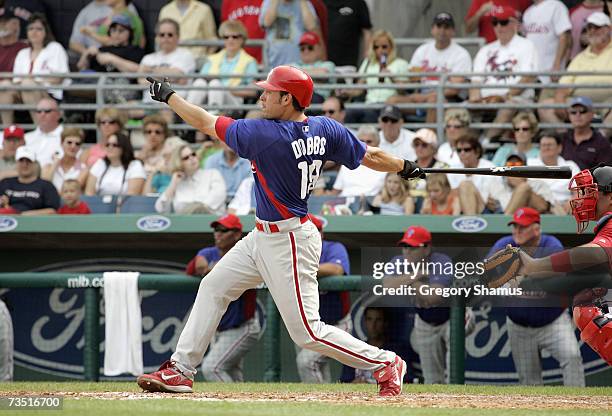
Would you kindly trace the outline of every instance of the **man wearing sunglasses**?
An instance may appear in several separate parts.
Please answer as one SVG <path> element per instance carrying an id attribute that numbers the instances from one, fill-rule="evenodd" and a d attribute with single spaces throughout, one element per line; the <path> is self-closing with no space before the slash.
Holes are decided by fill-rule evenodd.
<path id="1" fill-rule="evenodd" d="M 596 103 L 610 103 L 611 98 L 612 77 L 606 74 L 597 75 L 574 75 L 573 72 L 608 72 L 612 66 L 612 31 L 610 18 L 602 12 L 595 12 L 588 16 L 585 23 L 586 29 L 586 34 L 589 46 L 575 57 L 568 66 L 567 70 L 568 74 L 563 76 L 559 81 L 560 84 L 576 84 L 576 88 L 564 88 L 556 89 L 555 98 L 544 101 L 548 103 L 565 104 L 570 97 L 586 96 Z M 542 122 L 558 123 L 566 119 L 566 111 L 562 108 L 556 109 L 542 109 L 538 111 Z M 612 123 L 612 112 L 609 107 L 602 111 L 601 115 L 607 125 Z M 605 86 L 605 88 L 580 88 L 580 84 L 593 84 Z M 603 132 L 609 136 L 610 131 Z"/>
<path id="2" fill-rule="evenodd" d="M 416 160 L 416 154 L 412 145 L 415 134 L 413 131 L 403 128 L 403 116 L 401 111 L 398 107 L 391 105 L 386 105 L 381 111 L 378 118 L 380 131 L 379 134 L 380 142 L 379 147 L 385 151 L 399 158 L 410 160 Z"/>
<path id="3" fill-rule="evenodd" d="M 25 134 L 25 142 L 28 147 L 34 151 L 37 160 L 42 166 L 51 162 L 54 154 L 62 154 L 61 141 L 61 134 L 63 130 L 63 124 L 61 124 L 61 114 L 56 100 L 49 98 L 43 98 L 37 104 L 35 112 L 35 117 L 36 129 Z"/>
<path id="4" fill-rule="evenodd" d="M 465 18 L 466 33 L 471 33 L 478 29 L 478 36 L 483 37 L 487 43 L 495 41 L 496 37 L 492 23 L 492 12 L 496 7 L 505 6 L 510 6 L 521 13 L 531 5 L 532 0 L 472 0 L 469 9 Z"/>
<path id="5" fill-rule="evenodd" d="M 323 50 L 319 36 L 314 32 L 309 31 L 304 33 L 299 40 L 300 60 L 290 65 L 301 69 L 306 72 L 312 77 L 319 75 L 326 75 L 335 72 L 335 63 L 322 59 L 323 54 Z M 312 103 L 322 103 L 330 94 L 330 89 L 316 89 L 313 95 Z M 335 79 L 332 78 L 328 79 L 316 79 L 317 84 L 330 82 L 335 84 Z"/>
<path id="6" fill-rule="evenodd" d="M 433 40 L 425 43 L 417 48 L 410 61 L 410 72 L 436 72 L 455 73 L 470 72 L 472 67 L 472 60 L 468 51 L 452 40 L 455 35 L 455 23 L 452 15 L 442 11 L 434 17 L 431 27 L 431 33 Z M 435 103 L 437 99 L 437 91 L 433 87 L 437 85 L 439 81 L 438 77 L 432 76 L 415 77 L 415 82 L 423 83 L 423 88 L 411 94 L 405 95 L 397 94 L 388 98 L 386 103 L 390 104 L 405 103 Z M 406 113 L 415 114 L 420 117 L 426 115 L 426 122 L 436 122 L 436 109 L 411 109 L 402 111 Z M 459 96 L 461 90 L 448 88 L 443 91 L 445 101 L 455 102 L 464 101 Z M 464 77 L 458 76 L 450 76 L 447 82 L 456 83 L 462 83 L 466 81 Z"/>
<path id="7" fill-rule="evenodd" d="M 523 104 L 533 101 L 534 93 L 533 89 L 526 89 L 520 88 L 520 84 L 535 82 L 536 78 L 532 76 L 504 75 L 499 73 L 537 71 L 539 67 L 537 50 L 532 41 L 518 35 L 519 21 L 517 11 L 510 6 L 496 6 L 491 10 L 492 21 L 497 40 L 482 47 L 478 52 L 474 60 L 473 72 L 480 73 L 487 73 L 487 75 L 472 77 L 472 84 L 481 84 L 482 87 L 470 89 L 469 98 L 470 103 L 508 103 L 515 104 L 518 108 Z M 494 123 L 509 123 L 517 110 L 513 108 L 495 110 L 484 110 L 490 112 L 496 112 Z M 503 129 L 491 128 L 485 132 L 486 137 L 495 138 L 503 133 Z M 490 86 L 501 86 L 505 88 L 486 88 Z"/>
<path id="8" fill-rule="evenodd" d="M 159 45 L 159 51 L 145 55 L 140 62 L 138 72 L 145 73 L 152 73 L 162 77 L 166 76 L 171 78 L 174 84 L 185 85 L 189 83 L 189 79 L 180 78 L 181 75 L 195 72 L 196 64 L 193 54 L 187 49 L 183 48 L 179 48 L 180 34 L 180 25 L 173 19 L 166 18 L 158 21 L 156 25 L 156 39 Z M 144 94 L 143 101 L 148 102 L 152 102 L 148 94 Z M 141 84 L 148 84 L 145 78 L 139 78 L 138 82 Z M 179 93 L 184 95 L 187 91 Z"/>
<path id="9" fill-rule="evenodd" d="M 262 334 L 262 329 L 256 313 L 256 291 L 252 289 L 246 291 L 237 299 L 230 303 L 217 328 L 215 336 L 216 342 L 210 346 L 202 364 L 202 373 L 207 381 L 216 382 L 243 382 L 242 368 L 243 358 L 256 343 Z M 213 230 L 214 246 L 201 249 L 186 267 L 186 274 L 204 279 L 225 254 L 241 240 L 243 227 L 238 216 L 227 214 L 213 221 L 210 225 Z"/>
<path id="10" fill-rule="evenodd" d="M 583 96 L 570 99 L 568 113 L 573 128 L 563 135 L 563 150 L 561 154 L 564 159 L 574 161 L 582 171 L 584 169 L 589 169 L 601 163 L 612 163 L 612 148 L 609 140 L 598 130 L 593 128 L 591 124 L 594 115 L 593 110 L 593 103 L 591 99 Z"/>

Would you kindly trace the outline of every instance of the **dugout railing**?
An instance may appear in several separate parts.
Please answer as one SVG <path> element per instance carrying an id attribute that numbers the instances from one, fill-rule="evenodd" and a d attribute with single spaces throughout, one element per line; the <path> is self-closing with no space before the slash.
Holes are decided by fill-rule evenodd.
<path id="1" fill-rule="evenodd" d="M 47 288 L 84 289 L 84 341 L 83 356 L 84 376 L 85 380 L 98 381 L 99 377 L 100 349 L 99 328 L 100 324 L 100 299 L 104 281 L 102 273 L 59 273 L 0 273 L 0 288 Z M 266 315 L 267 323 L 263 338 L 264 346 L 264 381 L 271 382 L 280 382 L 281 365 L 280 342 L 281 320 L 280 315 L 272 298 L 268 292 L 266 298 Z M 177 292 L 197 291 L 200 280 L 187 275 L 171 274 L 140 274 L 138 281 L 138 290 L 155 290 Z M 361 276 L 356 275 L 348 276 L 331 276 L 319 281 L 320 290 L 333 291 L 356 291 L 360 289 Z M 457 376 L 464 365 L 455 359 L 450 369 L 460 366 L 456 370 Z M 451 382 L 460 383 L 464 382 L 462 378 L 456 377 Z M 463 357 L 463 352 L 459 351 L 452 356 Z M 462 343 L 455 343 L 456 347 L 460 347 Z M 455 336 L 462 335 L 455 332 Z"/>
<path id="2" fill-rule="evenodd" d="M 134 110 L 153 110 L 165 108 L 162 104 L 137 101 L 121 103 L 107 103 L 104 96 L 106 91 L 119 89 L 141 91 L 146 94 L 146 86 L 135 84 L 118 86 L 106 81 L 115 78 L 124 78 L 135 79 L 152 75 L 144 73 L 65 73 L 43 75 L 39 78 L 64 78 L 63 84 L 53 87 L 63 89 L 65 93 L 78 92 L 90 92 L 91 96 L 88 102 L 62 102 L 59 108 L 64 111 L 93 111 L 109 105 L 125 111 Z M 454 103 L 444 101 L 444 88 L 454 88 L 464 91 L 464 96 L 471 88 L 508 88 L 504 85 L 493 86 L 484 84 L 460 83 L 450 83 L 449 78 L 453 76 L 469 77 L 491 75 L 487 73 L 467 73 L 409 72 L 395 74 L 393 78 L 407 78 L 420 79 L 426 77 L 439 77 L 439 82 L 435 85 L 428 85 L 427 88 L 436 89 L 436 103 L 404 103 L 396 105 L 403 110 L 422 110 L 435 109 L 438 120 L 443 120 L 444 112 L 450 108 L 464 108 L 470 110 L 497 110 L 503 108 L 534 111 L 545 108 L 567 108 L 565 103 L 541 103 L 536 101 L 524 103 L 473 103 L 466 101 Z M 356 80 L 379 76 L 379 74 L 361 74 L 354 72 L 338 73 L 315 77 L 316 89 L 334 91 L 340 89 L 378 89 L 381 85 L 356 84 Z M 561 84 L 557 83 L 543 84 L 535 82 L 517 85 L 516 88 L 527 89 L 536 89 L 583 88 L 609 90 L 611 101 L 593 104 L 596 111 L 605 112 L 612 109 L 612 82 L 608 84 Z M 195 90 L 242 90 L 247 89 L 258 90 L 255 86 L 240 87 L 175 85 L 176 91 Z M 255 103 L 250 104 L 206 106 L 208 110 L 220 112 L 257 110 L 259 106 Z M 219 75 L 209 76 L 193 73 L 180 77 L 189 79 L 202 78 L 208 79 L 231 78 L 265 78 L 267 73 L 259 73 L 254 76 Z M 414 129 L 425 127 L 436 129 L 439 137 L 444 140 L 443 123 L 409 122 L 404 126 Z M 1 83 L 0 91 L 11 90 L 46 90 L 50 88 L 40 85 L 28 85 Z M 385 84 L 385 88 L 391 88 L 402 91 L 423 89 L 424 85 L 419 82 Z M 557 77 L 568 72 L 500 72 L 495 75 L 529 76 L 548 75 Z M 510 123 L 476 122 L 469 126 L 475 129 L 502 128 L 507 129 L 512 127 Z M 363 102 L 348 102 L 346 108 L 355 110 L 380 109 L 384 104 L 367 104 Z M 0 110 L 35 110 L 35 105 L 17 104 L 0 104 Z M 570 123 L 541 123 L 539 128 L 571 128 Z M 571 72 L 575 75 L 595 76 L 608 75 L 612 78 L 612 70 L 604 72 Z M 193 130 L 191 126 L 183 124 L 172 124 L 170 129 Z M 96 130 L 96 124 L 69 124 L 88 130 Z M 612 124 L 604 124 L 602 120 L 592 124 L 596 128 L 612 129 Z M 14 73 L 0 73 L 0 81 L 14 78 Z M 314 111 L 321 110 L 321 104 L 313 104 L 310 108 Z M 34 124 L 24 124 L 25 129 L 34 129 Z M 139 126 L 127 126 L 128 129 L 137 129 Z M 324 83 L 317 80 L 331 81 Z M 348 125 L 354 128 L 358 125 Z"/>

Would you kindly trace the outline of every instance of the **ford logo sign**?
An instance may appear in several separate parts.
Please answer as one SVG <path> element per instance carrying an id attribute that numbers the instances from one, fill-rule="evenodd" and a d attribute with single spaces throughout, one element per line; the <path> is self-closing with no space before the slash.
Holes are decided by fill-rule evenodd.
<path id="1" fill-rule="evenodd" d="M 460 217 L 453 220 L 452 225 L 453 229 L 459 232 L 473 233 L 482 231 L 487 228 L 488 224 L 486 220 L 480 217 L 470 216 L 466 216 L 464 217 Z"/>
<path id="2" fill-rule="evenodd" d="M 139 218 L 137 222 L 137 226 L 140 230 L 150 232 L 157 232 L 165 230 L 171 226 L 171 220 L 163 216 L 153 215 Z"/>
<path id="3" fill-rule="evenodd" d="M 9 216 L 0 216 L 0 232 L 6 232 L 14 230 L 18 225 L 18 221 L 13 217 Z"/>

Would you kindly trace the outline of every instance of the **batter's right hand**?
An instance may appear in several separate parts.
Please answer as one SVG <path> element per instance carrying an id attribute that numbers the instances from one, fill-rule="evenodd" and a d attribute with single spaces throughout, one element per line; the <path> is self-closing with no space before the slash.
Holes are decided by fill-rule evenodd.
<path id="1" fill-rule="evenodd" d="M 420 167 L 414 162 L 408 160 L 404 160 L 404 166 L 402 170 L 398 172 L 399 176 L 406 180 L 413 179 L 421 178 L 425 179 L 426 175 Z"/>
<path id="2" fill-rule="evenodd" d="M 167 77 L 162 81 L 160 81 L 151 77 L 146 77 L 147 81 L 151 83 L 150 88 L 150 94 L 152 99 L 156 101 L 167 103 L 171 95 L 176 92 L 171 88 Z"/>

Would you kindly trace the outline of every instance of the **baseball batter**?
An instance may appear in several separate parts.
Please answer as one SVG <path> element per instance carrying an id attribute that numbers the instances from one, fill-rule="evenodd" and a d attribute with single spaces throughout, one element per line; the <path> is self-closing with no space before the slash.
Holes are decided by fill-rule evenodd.
<path id="1" fill-rule="evenodd" d="M 246 290 L 265 282 L 292 339 L 299 347 L 313 350 L 356 368 L 374 371 L 381 397 L 400 395 L 407 364 L 395 353 L 374 347 L 320 320 L 317 275 L 322 244 L 320 234 L 308 217 L 307 202 L 325 161 L 332 160 L 355 170 L 360 164 L 375 170 L 386 172 L 396 172 L 406 180 L 424 175 L 414 163 L 394 157 L 375 147 L 367 147 L 340 123 L 325 117 L 306 117 L 304 110 L 312 102 L 313 80 L 304 72 L 291 66 L 279 66 L 270 71 L 266 80 L 256 83 L 264 90 L 259 100 L 264 119 L 234 120 L 230 118 L 214 116 L 205 110 L 186 101 L 173 91 L 167 82 L 149 78 L 151 96 L 155 100 L 167 103 L 181 118 L 205 134 L 218 138 L 242 157 L 250 160 L 255 183 L 256 211 L 256 228 L 234 246 L 201 282 L 191 313 L 180 337 L 174 354 L 158 371 L 138 377 L 137 383 L 146 391 L 191 392 L 195 372 L 227 306 Z"/>
<path id="2" fill-rule="evenodd" d="M 590 170 L 584 170 L 572 178 L 569 188 L 575 196 L 570 202 L 573 214 L 578 224 L 578 233 L 583 232 L 592 220 L 597 221 L 594 238 L 590 243 L 546 257 L 535 259 L 522 251 L 520 255 L 523 265 L 520 272 L 530 278 L 547 277 L 555 273 L 565 273 L 595 266 L 605 266 L 612 273 L 612 166 L 599 166 Z M 588 290 L 592 297 L 581 293 L 581 301 L 573 308 L 574 320 L 581 333 L 581 339 L 602 357 L 608 364 L 612 365 L 612 312 L 606 311 L 602 304 L 601 298 L 605 295 L 607 289 Z"/>

